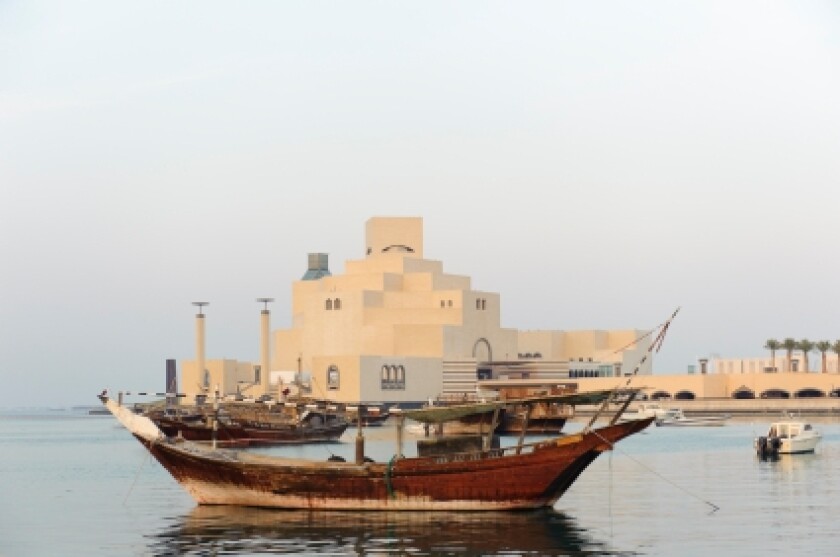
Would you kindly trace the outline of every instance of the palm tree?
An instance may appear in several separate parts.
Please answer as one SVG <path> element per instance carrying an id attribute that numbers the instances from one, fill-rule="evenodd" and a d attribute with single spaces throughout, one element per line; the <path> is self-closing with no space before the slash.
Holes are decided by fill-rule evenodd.
<path id="1" fill-rule="evenodd" d="M 827 373 L 827 351 L 831 349 L 832 345 L 829 341 L 820 341 L 815 343 L 815 347 L 821 354 L 821 373 Z"/>
<path id="2" fill-rule="evenodd" d="M 775 372 L 775 351 L 781 347 L 780 341 L 773 339 L 768 339 L 765 344 L 765 349 L 770 350 L 771 369 Z"/>
<path id="3" fill-rule="evenodd" d="M 831 349 L 833 351 L 838 355 L 838 368 L 837 370 L 839 374 L 840 372 L 840 340 L 837 340 L 832 344 Z"/>
<path id="4" fill-rule="evenodd" d="M 787 356 L 787 364 L 786 371 L 791 373 L 792 369 L 791 363 L 792 361 L 792 352 L 799 346 L 796 340 L 792 338 L 785 338 L 780 345 L 786 350 Z"/>
<path id="5" fill-rule="evenodd" d="M 808 374 L 809 370 L 808 353 L 814 349 L 814 343 L 806 339 L 801 339 L 797 344 L 797 348 L 803 352 L 803 371 Z"/>

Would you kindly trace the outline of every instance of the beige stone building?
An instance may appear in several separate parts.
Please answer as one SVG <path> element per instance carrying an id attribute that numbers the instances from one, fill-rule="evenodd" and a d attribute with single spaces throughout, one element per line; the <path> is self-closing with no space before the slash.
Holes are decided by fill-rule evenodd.
<path id="1" fill-rule="evenodd" d="M 653 367 L 650 358 L 639 366 L 645 347 L 634 342 L 645 333 L 638 330 L 610 331 L 521 331 L 500 326 L 500 294 L 474 289 L 470 277 L 445 273 L 442 262 L 424 257 L 422 218 L 409 217 L 375 217 L 367 220 L 363 259 L 346 261 L 344 274 L 332 275 L 326 254 L 310 254 L 308 269 L 292 286 L 292 316 L 290 328 L 273 330 L 264 341 L 259 364 L 208 360 L 203 367 L 203 317 L 197 320 L 197 360 L 182 362 L 182 390 L 193 396 L 219 388 L 223 395 L 239 392 L 249 395 L 274 394 L 298 379 L 307 386 L 312 395 L 339 401 L 371 401 L 414 403 L 444 395 L 476 391 L 478 379 L 509 378 L 551 381 L 580 377 L 615 377 L 634 371 L 649 376 Z M 266 309 L 261 316 L 263 332 L 268 330 Z"/>

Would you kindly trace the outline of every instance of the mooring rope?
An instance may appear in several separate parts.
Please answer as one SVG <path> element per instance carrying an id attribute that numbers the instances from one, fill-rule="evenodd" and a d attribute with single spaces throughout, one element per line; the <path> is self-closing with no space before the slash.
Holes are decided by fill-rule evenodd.
<path id="1" fill-rule="evenodd" d="M 395 497 L 392 486 L 391 481 L 391 476 L 392 468 L 394 463 L 399 456 L 395 453 L 389 461 L 385 473 L 385 478 L 384 476 L 387 491 L 389 496 L 392 500 Z"/>
<path id="2" fill-rule="evenodd" d="M 720 507 L 713 503 L 704 499 L 665 477 L 649 466 L 645 465 L 644 463 L 633 457 L 628 453 L 619 448 L 617 449 L 616 445 L 603 437 L 596 431 L 591 432 L 610 446 L 614 450 L 618 450 L 625 456 L 626 456 L 645 469 L 670 485 L 678 489 L 688 495 L 708 505 L 712 508 L 711 514 L 718 511 Z"/>
<path id="3" fill-rule="evenodd" d="M 125 506 L 130 495 L 136 483 L 140 473 L 145 464 L 151 457 L 151 452 L 147 450 L 145 458 L 143 458 L 137 471 L 135 474 L 134 479 L 123 501 L 123 506 Z M 151 443 L 154 444 L 154 442 Z"/>

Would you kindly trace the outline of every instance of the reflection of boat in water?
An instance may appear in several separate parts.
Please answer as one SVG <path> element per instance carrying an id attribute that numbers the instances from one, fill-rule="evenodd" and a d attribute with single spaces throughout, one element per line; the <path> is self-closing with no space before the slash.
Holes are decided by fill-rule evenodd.
<path id="1" fill-rule="evenodd" d="M 821 438 L 821 434 L 812 427 L 810 423 L 795 421 L 785 421 L 772 423 L 766 436 L 761 436 L 755 439 L 754 446 L 759 456 L 763 458 L 784 454 L 813 453 Z"/>
<path id="2" fill-rule="evenodd" d="M 551 507 L 573 483 L 591 462 L 621 439 L 639 432 L 651 424 L 652 419 L 609 425 L 595 429 L 588 427 L 578 433 L 525 444 L 522 437 L 515 446 L 494 449 L 488 439 L 468 439 L 461 445 L 457 439 L 424 440 L 418 457 L 405 457 L 402 448 L 402 420 L 408 418 L 427 423 L 440 423 L 514 404 L 525 405 L 551 401 L 574 405 L 606 402 L 617 393 L 611 390 L 509 401 L 404 411 L 398 415 L 396 452 L 388 462 L 372 462 L 364 457 L 364 440 L 360 429 L 356 439 L 356 459 L 345 463 L 343 458 L 320 461 L 260 455 L 243 451 L 216 449 L 168 437 L 148 418 L 136 415 L 105 395 L 99 397 L 114 415 L 200 504 L 258 506 L 284 508 L 351 510 L 475 510 L 488 511 Z"/>
<path id="3" fill-rule="evenodd" d="M 565 514 L 549 509 L 517 513 L 397 512 L 362 513 L 345 511 L 276 510 L 240 507 L 198 506 L 186 516 L 173 518 L 171 526 L 150 537 L 148 552 L 155 555 L 262 554 L 302 555 L 308 554 L 353 555 L 584 555 L 608 553 L 605 544 L 593 540 L 581 526 Z"/>
<path id="4" fill-rule="evenodd" d="M 657 426 L 720 426 L 725 425 L 726 421 L 731 417 L 730 415 L 712 416 L 686 416 L 681 409 L 667 409 L 661 416 L 656 418 L 655 422 Z"/>

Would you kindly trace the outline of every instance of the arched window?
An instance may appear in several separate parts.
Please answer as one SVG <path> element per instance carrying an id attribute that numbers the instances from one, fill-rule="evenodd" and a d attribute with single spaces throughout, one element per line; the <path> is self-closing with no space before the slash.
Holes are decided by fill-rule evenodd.
<path id="1" fill-rule="evenodd" d="M 386 365 L 388 364 L 382 366 L 380 374 L 381 388 L 384 390 L 404 390 L 405 386 L 405 369 L 403 365 Z"/>
<path id="2" fill-rule="evenodd" d="M 340 310 L 341 308 L 341 300 L 337 298 L 334 302 L 334 309 L 336 310 Z"/>
<path id="3" fill-rule="evenodd" d="M 818 389 L 814 388 L 807 388 L 799 390 L 795 394 L 795 398 L 818 398 L 826 396 L 824 392 Z"/>
<path id="4" fill-rule="evenodd" d="M 325 303 L 325 309 L 328 310 L 332 310 L 333 308 L 333 304 L 332 299 L 327 299 Z"/>
<path id="5" fill-rule="evenodd" d="M 737 399 L 755 399 L 755 393 L 750 388 L 742 387 L 732 393 L 732 398 Z"/>
<path id="6" fill-rule="evenodd" d="M 693 400 L 696 398 L 693 392 L 687 391 L 682 391 L 676 392 L 675 399 L 680 400 Z"/>
<path id="7" fill-rule="evenodd" d="M 209 370 L 204 369 L 203 380 L 203 386 L 206 390 L 210 388 L 210 374 Z"/>
<path id="8" fill-rule="evenodd" d="M 338 368 L 334 365 L 330 365 L 327 370 L 327 388 L 330 390 L 338 390 L 340 386 L 340 373 Z"/>
<path id="9" fill-rule="evenodd" d="M 762 392 L 760 396 L 761 398 L 782 399 L 786 399 L 790 398 L 790 393 L 786 391 L 779 389 L 769 389 L 769 390 Z"/>

